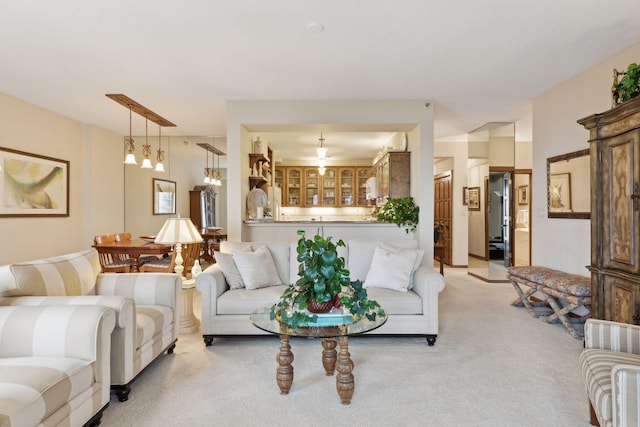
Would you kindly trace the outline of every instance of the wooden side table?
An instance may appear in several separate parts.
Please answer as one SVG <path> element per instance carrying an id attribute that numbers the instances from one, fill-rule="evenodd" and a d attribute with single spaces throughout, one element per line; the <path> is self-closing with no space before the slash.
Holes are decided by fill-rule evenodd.
<path id="1" fill-rule="evenodd" d="M 200 325 L 199 319 L 194 315 L 193 308 L 193 295 L 195 287 L 195 279 L 184 279 L 180 294 L 178 324 L 178 333 L 191 333 L 196 331 Z"/>

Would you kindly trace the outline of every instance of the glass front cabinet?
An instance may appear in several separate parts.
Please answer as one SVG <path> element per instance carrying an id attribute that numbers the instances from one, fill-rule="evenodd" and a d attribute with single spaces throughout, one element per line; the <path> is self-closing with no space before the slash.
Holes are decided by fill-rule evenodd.
<path id="1" fill-rule="evenodd" d="M 355 169 L 351 167 L 343 168 L 345 167 L 339 169 L 340 185 L 340 206 L 354 206 L 355 204 L 354 192 L 355 186 Z"/>
<path id="2" fill-rule="evenodd" d="M 301 199 L 300 194 L 302 182 L 302 169 L 295 167 L 287 167 L 286 170 L 286 188 L 285 186 L 286 193 L 283 197 L 283 202 L 288 206 L 301 206 Z"/>
<path id="3" fill-rule="evenodd" d="M 316 167 L 309 167 L 304 169 L 304 187 L 305 191 L 304 206 L 310 207 L 317 206 L 321 206 L 320 193 L 320 180 L 318 170 Z"/>

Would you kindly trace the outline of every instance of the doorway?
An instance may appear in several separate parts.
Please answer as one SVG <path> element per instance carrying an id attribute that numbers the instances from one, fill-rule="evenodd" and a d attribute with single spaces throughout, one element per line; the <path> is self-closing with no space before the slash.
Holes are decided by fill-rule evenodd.
<path id="1" fill-rule="evenodd" d="M 450 237 L 452 233 L 452 172 L 448 171 L 434 176 L 434 223 L 439 223 L 444 225 L 444 238 L 440 242 L 443 247 L 442 264 L 451 265 L 452 255 L 452 240 Z"/>

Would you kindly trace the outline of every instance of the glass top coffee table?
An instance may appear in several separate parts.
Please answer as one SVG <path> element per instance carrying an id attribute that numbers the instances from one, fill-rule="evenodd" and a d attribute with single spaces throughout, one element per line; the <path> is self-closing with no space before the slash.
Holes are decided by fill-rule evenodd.
<path id="1" fill-rule="evenodd" d="M 256 310 L 250 316 L 253 325 L 260 329 L 280 336 L 280 345 L 277 357 L 278 365 L 276 373 L 276 379 L 282 394 L 288 394 L 293 382 L 293 368 L 292 364 L 294 357 L 289 342 L 289 337 L 302 337 L 321 338 L 323 350 L 322 355 L 322 363 L 327 375 L 332 376 L 337 369 L 336 386 L 342 404 L 349 404 L 354 391 L 354 377 L 352 373 L 354 365 L 351 359 L 348 347 L 348 340 L 349 336 L 359 335 L 373 330 L 383 325 L 387 321 L 387 316 L 378 317 L 373 321 L 364 318 L 350 324 L 337 326 L 314 326 L 294 328 L 277 320 L 270 320 L 270 307 L 264 307 Z M 339 343 L 340 349 L 339 353 L 335 350 Z"/>

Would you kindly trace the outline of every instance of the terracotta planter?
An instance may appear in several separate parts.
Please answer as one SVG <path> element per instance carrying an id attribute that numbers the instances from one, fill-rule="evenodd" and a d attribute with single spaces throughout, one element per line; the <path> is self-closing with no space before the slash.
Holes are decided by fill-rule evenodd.
<path id="1" fill-rule="evenodd" d="M 326 302 L 318 302 L 314 299 L 307 300 L 307 308 L 310 312 L 315 313 L 326 313 L 332 310 L 334 304 L 332 299 Z"/>

